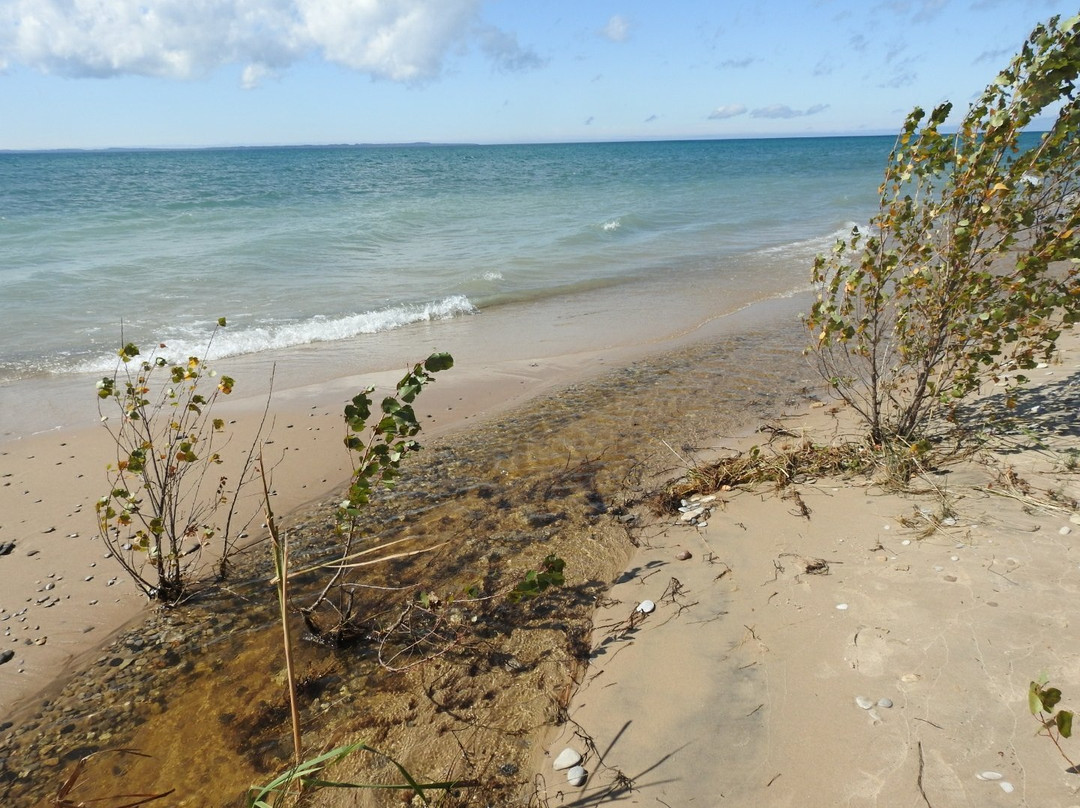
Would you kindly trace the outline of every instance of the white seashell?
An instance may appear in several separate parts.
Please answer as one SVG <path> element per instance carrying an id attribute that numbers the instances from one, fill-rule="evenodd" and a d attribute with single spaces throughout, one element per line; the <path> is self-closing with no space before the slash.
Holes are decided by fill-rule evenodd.
<path id="1" fill-rule="evenodd" d="M 906 546 L 910 545 L 911 541 L 907 539 L 906 539 L 901 542 L 902 546 Z"/>
<path id="2" fill-rule="evenodd" d="M 907 683 L 912 683 L 917 681 L 922 677 L 918 674 L 914 673 L 909 673 L 901 676 L 901 681 Z"/>
<path id="3" fill-rule="evenodd" d="M 959 561 L 959 557 L 955 555 L 954 555 L 950 557 L 951 562 L 952 561 L 955 562 Z"/>
<path id="4" fill-rule="evenodd" d="M 1012 793 L 1014 790 L 1014 786 L 1010 782 L 1006 781 L 1002 781 L 998 784 L 1005 793 Z"/>
<path id="5" fill-rule="evenodd" d="M 569 769 L 579 764 L 582 759 L 582 755 L 575 750 L 568 747 L 563 750 L 555 759 L 552 765 L 555 770 Z"/>
<path id="6" fill-rule="evenodd" d="M 841 611 L 846 610 L 850 607 L 845 603 L 841 603 L 836 605 L 836 609 Z"/>
<path id="7" fill-rule="evenodd" d="M 988 781 L 1002 780 L 1002 774 L 994 771 L 985 771 L 977 774 L 977 779 Z"/>
<path id="8" fill-rule="evenodd" d="M 567 780 L 570 785 L 575 786 L 580 786 L 584 784 L 587 778 L 587 773 L 585 769 L 579 765 L 568 770 L 567 775 Z"/>
<path id="9" fill-rule="evenodd" d="M 1071 532 L 1071 528 L 1068 526 L 1062 526 L 1059 530 L 1059 534 L 1064 536 L 1065 535 L 1069 535 Z"/>
<path id="10" fill-rule="evenodd" d="M 644 600 L 636 607 L 635 611 L 645 614 L 652 613 L 655 609 L 655 605 L 653 601 L 649 600 Z"/>
<path id="11" fill-rule="evenodd" d="M 865 710 L 869 710 L 870 708 L 874 706 L 874 701 L 868 697 L 862 696 L 856 696 L 855 699 L 857 706 Z"/>
<path id="12" fill-rule="evenodd" d="M 942 524 L 948 526 L 952 526 L 956 525 L 956 519 L 952 517 L 946 517 L 942 520 Z"/>
<path id="13" fill-rule="evenodd" d="M 700 516 L 704 513 L 704 508 L 698 507 L 682 513 L 679 520 L 686 522 L 692 521 Z"/>
<path id="14" fill-rule="evenodd" d="M 878 699 L 877 706 L 888 709 L 893 707 L 893 703 L 891 699 L 882 697 L 884 698 Z"/>

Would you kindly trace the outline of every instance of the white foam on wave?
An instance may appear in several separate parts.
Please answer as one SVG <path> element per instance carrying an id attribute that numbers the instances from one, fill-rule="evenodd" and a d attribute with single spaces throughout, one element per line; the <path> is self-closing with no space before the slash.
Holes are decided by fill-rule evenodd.
<path id="1" fill-rule="evenodd" d="M 415 323 L 450 319 L 474 313 L 476 309 L 465 295 L 455 295 L 441 300 L 423 304 L 403 305 L 332 318 L 319 316 L 299 322 L 274 325 L 241 327 L 234 330 L 227 328 L 218 331 L 209 346 L 210 334 L 191 331 L 172 339 L 166 337 L 162 340 L 166 346 L 155 353 L 173 362 L 191 356 L 197 356 L 215 359 L 289 348 L 307 344 L 345 340 L 362 335 L 389 331 Z M 94 372 L 113 371 L 116 363 L 116 354 L 107 354 L 84 362 L 76 368 L 77 372 Z"/>
<path id="2" fill-rule="evenodd" d="M 868 225 L 848 222 L 842 227 L 827 234 L 755 250 L 754 255 L 787 258 L 799 258 L 809 255 L 814 255 L 831 250 L 839 239 L 849 239 L 853 229 L 857 227 L 864 234 L 868 232 Z"/>
<path id="3" fill-rule="evenodd" d="M 619 229 L 623 225 L 620 219 L 616 218 L 605 222 L 600 227 L 607 232 L 613 232 Z"/>

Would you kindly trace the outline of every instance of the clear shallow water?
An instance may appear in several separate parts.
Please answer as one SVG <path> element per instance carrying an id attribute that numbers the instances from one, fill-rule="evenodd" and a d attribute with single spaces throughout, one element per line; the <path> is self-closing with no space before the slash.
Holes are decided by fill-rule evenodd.
<path id="1" fill-rule="evenodd" d="M 0 154 L 0 382 L 111 369 L 120 337 L 138 342 L 165 341 L 178 355 L 202 351 L 215 318 L 227 315 L 231 326 L 216 338 L 212 356 L 244 354 L 384 332 L 414 323 L 458 320 L 495 307 L 549 305 L 556 296 L 606 293 L 617 313 L 619 295 L 632 288 L 659 297 L 667 289 L 705 282 L 721 293 L 779 295 L 806 286 L 809 263 L 840 231 L 869 217 L 892 138 L 823 138 L 811 139 L 512 146 L 363 147 Z"/>

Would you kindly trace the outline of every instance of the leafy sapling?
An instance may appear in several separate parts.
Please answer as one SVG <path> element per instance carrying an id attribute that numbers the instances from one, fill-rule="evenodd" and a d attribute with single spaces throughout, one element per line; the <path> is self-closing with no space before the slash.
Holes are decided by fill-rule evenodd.
<path id="1" fill-rule="evenodd" d="M 116 448 L 116 462 L 106 466 L 110 491 L 95 504 L 100 536 L 116 560 L 146 596 L 164 603 L 175 603 L 185 595 L 199 567 L 201 552 L 213 538 L 222 541 L 225 556 L 236 530 L 234 520 L 239 493 L 251 464 L 250 454 L 238 481 L 232 482 L 220 472 L 220 450 L 227 441 L 224 420 L 213 415 L 219 397 L 230 395 L 236 382 L 228 376 L 217 376 L 202 356 L 173 361 L 160 354 L 163 344 L 145 356 L 134 343 L 127 343 L 118 351 L 119 363 L 113 375 L 103 377 L 97 384 L 100 417 Z M 227 325 L 222 317 L 217 328 Z"/>
<path id="2" fill-rule="evenodd" d="M 1041 724 L 1038 734 L 1048 737 L 1069 765 L 1069 771 L 1073 773 L 1080 772 L 1075 764 L 1066 754 L 1061 744 L 1061 739 L 1071 738 L 1074 713 L 1068 710 L 1056 709 L 1062 698 L 1060 689 L 1048 686 L 1047 676 L 1043 675 L 1036 681 L 1030 682 L 1028 698 L 1030 711 Z"/>

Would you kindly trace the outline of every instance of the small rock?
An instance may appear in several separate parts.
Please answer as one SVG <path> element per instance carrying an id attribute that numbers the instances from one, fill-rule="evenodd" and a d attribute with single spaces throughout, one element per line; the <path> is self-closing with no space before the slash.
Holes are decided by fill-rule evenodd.
<path id="1" fill-rule="evenodd" d="M 555 771 L 571 768 L 578 765 L 582 759 L 582 755 L 572 748 L 567 747 L 557 756 L 553 762 L 553 767 Z"/>
<path id="2" fill-rule="evenodd" d="M 584 784 L 587 778 L 587 772 L 581 765 L 575 766 L 568 770 L 567 775 L 567 780 L 570 785 L 575 786 L 580 786 Z"/>
<path id="3" fill-rule="evenodd" d="M 843 611 L 848 609 L 849 607 L 847 603 L 841 603 L 836 605 L 836 609 L 839 610 Z"/>
<path id="4" fill-rule="evenodd" d="M 863 696 L 856 696 L 855 699 L 857 706 L 864 710 L 868 710 L 873 707 L 875 702 L 871 699 L 867 697 Z"/>
<path id="5" fill-rule="evenodd" d="M 687 550 L 682 550 L 675 554 L 675 558 L 678 560 L 688 560 L 692 558 L 692 553 Z"/>
<path id="6" fill-rule="evenodd" d="M 1006 781 L 1002 781 L 998 784 L 1005 793 L 1012 793 L 1014 790 L 1014 786 L 1010 782 Z"/>
<path id="7" fill-rule="evenodd" d="M 883 697 L 877 701 L 877 706 L 887 709 L 893 707 L 893 702 L 890 698 Z"/>
<path id="8" fill-rule="evenodd" d="M 4 649 L 6 650 L 0 651 L 0 665 L 4 664 L 10 661 L 14 656 L 14 652 L 9 649 Z"/>
<path id="9" fill-rule="evenodd" d="M 1062 526 L 1059 530 L 1059 534 L 1064 536 L 1065 535 L 1069 535 L 1071 532 L 1071 528 L 1068 526 Z"/>
<path id="10" fill-rule="evenodd" d="M 644 600 L 637 606 L 635 611 L 645 614 L 652 613 L 655 609 L 655 603 L 650 600 Z"/>

